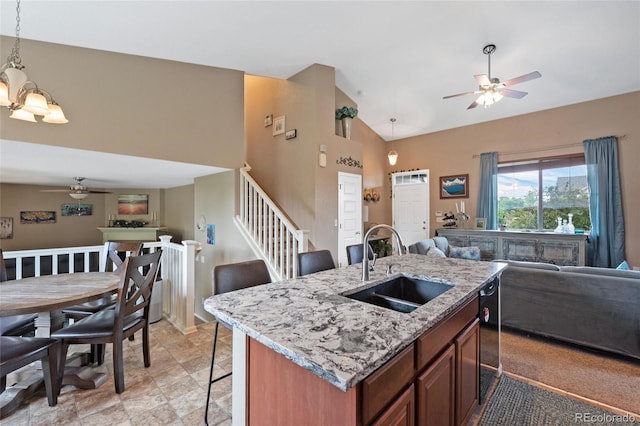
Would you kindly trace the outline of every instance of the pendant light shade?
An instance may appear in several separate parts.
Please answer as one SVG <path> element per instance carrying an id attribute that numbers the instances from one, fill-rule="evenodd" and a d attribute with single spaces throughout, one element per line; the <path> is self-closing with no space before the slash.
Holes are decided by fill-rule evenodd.
<path id="1" fill-rule="evenodd" d="M 35 82 L 29 80 L 23 70 L 25 68 L 22 64 L 19 50 L 20 46 L 20 0 L 16 0 L 16 37 L 14 46 L 5 64 L 0 67 L 0 106 L 6 106 L 11 112 L 10 118 L 32 122 L 36 122 L 34 115 L 44 116 L 43 122 L 60 124 L 68 122 L 61 108 L 49 93 L 39 88 Z"/>
<path id="2" fill-rule="evenodd" d="M 393 166 L 394 165 L 396 164 L 398 156 L 398 154 L 395 150 L 391 150 L 388 154 L 388 156 L 389 164 Z"/>
<path id="3" fill-rule="evenodd" d="M 394 150 L 393 150 L 394 128 L 394 123 L 396 122 L 396 118 L 390 118 L 391 126 L 391 140 L 392 148 L 390 152 L 388 154 L 388 160 L 390 165 L 392 166 L 396 165 L 396 164 L 398 157 L 398 153 Z"/>

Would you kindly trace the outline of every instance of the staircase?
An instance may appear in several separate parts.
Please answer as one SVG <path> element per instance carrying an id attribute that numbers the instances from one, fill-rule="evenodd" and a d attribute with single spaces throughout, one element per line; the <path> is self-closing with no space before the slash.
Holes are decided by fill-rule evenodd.
<path id="1" fill-rule="evenodd" d="M 249 174 L 250 167 L 240 168 L 240 206 L 239 213 L 234 219 L 242 234 L 256 255 L 265 261 L 274 280 L 284 280 L 297 277 L 297 253 L 308 251 L 308 231 L 298 229 L 275 204 Z"/>

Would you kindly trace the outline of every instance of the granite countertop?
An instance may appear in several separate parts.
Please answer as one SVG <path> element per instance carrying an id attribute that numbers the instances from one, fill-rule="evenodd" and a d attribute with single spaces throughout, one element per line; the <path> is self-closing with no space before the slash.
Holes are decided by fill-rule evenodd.
<path id="1" fill-rule="evenodd" d="M 378 259 L 367 283 L 362 282 L 361 264 L 325 271 L 294 279 L 264 285 L 210 297 L 204 302 L 204 308 L 220 320 L 231 325 L 280 354 L 343 390 L 353 387 L 377 369 L 461 304 L 473 298 L 481 286 L 496 276 L 506 267 L 506 263 L 474 261 L 409 254 Z M 387 279 L 386 271 L 389 264 L 395 264 L 393 276 L 403 273 L 455 285 L 451 289 L 410 313 L 402 313 L 343 297 L 342 293 L 358 288 L 367 288 Z"/>

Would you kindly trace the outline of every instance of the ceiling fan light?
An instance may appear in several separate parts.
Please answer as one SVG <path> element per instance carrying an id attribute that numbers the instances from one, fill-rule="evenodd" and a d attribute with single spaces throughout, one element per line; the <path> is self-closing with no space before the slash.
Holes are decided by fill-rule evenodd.
<path id="1" fill-rule="evenodd" d="M 7 106 L 11 105 L 11 101 L 9 100 L 8 93 L 8 88 L 7 84 L 1 81 L 0 82 L 0 106 Z"/>
<path id="2" fill-rule="evenodd" d="M 389 164 L 392 166 L 396 165 L 398 156 L 398 154 L 395 150 L 391 150 L 388 154 L 388 156 Z"/>
<path id="3" fill-rule="evenodd" d="M 26 97 L 24 105 L 22 109 L 33 114 L 38 115 L 44 115 L 48 114 L 49 110 L 45 96 L 39 93 L 31 92 Z"/>
<path id="4" fill-rule="evenodd" d="M 60 106 L 56 104 L 49 104 L 49 110 L 48 114 L 43 117 L 43 122 L 49 123 L 60 124 L 69 123 L 65 116 Z"/>
<path id="5" fill-rule="evenodd" d="M 22 109 L 17 109 L 12 111 L 10 118 L 12 118 L 25 121 L 33 122 L 37 122 L 33 114 Z"/>
<path id="6" fill-rule="evenodd" d="M 69 193 L 69 195 L 70 197 L 77 200 L 81 200 L 87 197 L 88 195 L 87 193 L 73 192 Z"/>

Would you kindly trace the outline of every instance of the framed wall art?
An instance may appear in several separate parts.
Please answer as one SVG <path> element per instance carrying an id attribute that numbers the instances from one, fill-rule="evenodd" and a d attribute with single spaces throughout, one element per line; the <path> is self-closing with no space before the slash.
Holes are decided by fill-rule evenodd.
<path id="1" fill-rule="evenodd" d="M 56 211 L 20 211 L 20 224 L 35 224 L 52 223 L 56 223 Z"/>
<path id="2" fill-rule="evenodd" d="M 118 196 L 118 215 L 137 215 L 148 214 L 148 194 L 144 194 L 122 195 L 122 194 Z"/>
<path id="3" fill-rule="evenodd" d="M 285 132 L 285 116 L 280 116 L 273 119 L 273 130 L 272 135 L 274 136 L 282 134 L 286 133 Z"/>
<path id="4" fill-rule="evenodd" d="M 13 237 L 13 218 L 11 217 L 0 217 L 0 239 L 12 239 Z"/>
<path id="5" fill-rule="evenodd" d="M 469 198 L 468 189 L 468 182 L 469 174 L 459 174 L 461 175 L 441 176 L 439 179 L 440 195 L 440 199 L 463 198 Z"/>
<path id="6" fill-rule="evenodd" d="M 479 217 L 475 218 L 475 229 L 478 230 L 485 230 L 486 228 L 486 218 L 482 218 Z"/>
<path id="7" fill-rule="evenodd" d="M 61 216 L 92 216 L 92 204 L 84 204 L 77 203 L 73 204 L 61 204 Z"/>

